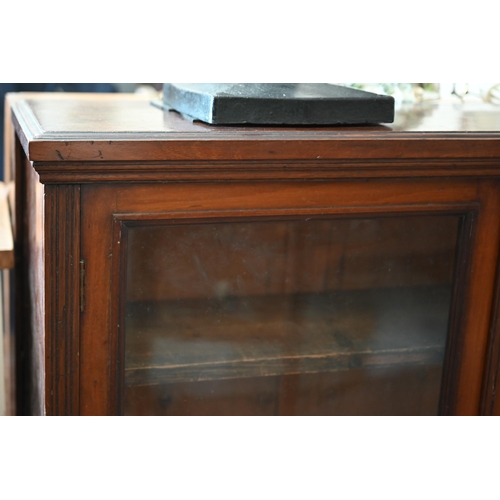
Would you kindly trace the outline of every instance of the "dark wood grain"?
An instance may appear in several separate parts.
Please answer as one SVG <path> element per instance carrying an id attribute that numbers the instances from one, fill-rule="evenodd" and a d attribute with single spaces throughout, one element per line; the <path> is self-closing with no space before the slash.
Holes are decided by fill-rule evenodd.
<path id="1" fill-rule="evenodd" d="M 16 194 L 18 213 L 16 218 L 17 224 L 15 289 L 16 293 L 15 341 L 16 347 L 16 413 L 22 415 L 45 415 L 45 377 L 44 354 L 45 320 L 45 302 L 42 298 L 45 294 L 45 269 L 43 236 L 44 186 L 38 182 L 38 176 L 19 149 L 20 156 L 16 168 L 16 185 L 19 189 Z"/>
<path id="2" fill-rule="evenodd" d="M 71 415 L 79 413 L 80 319 L 80 296 L 79 292 L 80 277 L 80 186 L 50 186 L 45 187 L 45 225 L 52 230 L 45 233 L 45 274 L 46 284 L 44 292 L 46 308 L 45 323 L 46 327 L 45 344 L 45 371 L 46 387 L 50 387 L 50 391 L 46 391 L 46 415 Z"/>

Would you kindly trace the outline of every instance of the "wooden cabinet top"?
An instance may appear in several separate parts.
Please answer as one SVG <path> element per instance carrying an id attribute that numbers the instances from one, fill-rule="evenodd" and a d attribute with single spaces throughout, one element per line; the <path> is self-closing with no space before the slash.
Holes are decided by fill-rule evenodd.
<path id="1" fill-rule="evenodd" d="M 51 164 L 50 172 L 73 173 L 72 180 L 92 180 L 90 163 L 96 175 L 101 168 L 116 181 L 117 162 L 131 164 L 163 162 L 163 176 L 169 167 L 196 163 L 220 172 L 235 162 L 264 162 L 269 165 L 268 172 L 278 167 L 282 175 L 294 176 L 298 162 L 314 163 L 316 175 L 322 164 L 325 171 L 339 170 L 340 161 L 344 169 L 352 162 L 349 175 L 356 173 L 360 161 L 375 168 L 366 170 L 367 175 L 380 175 L 383 160 L 400 161 L 398 173 L 405 176 L 401 161 L 417 175 L 427 175 L 421 160 L 434 159 L 445 163 L 435 165 L 433 175 L 446 164 L 449 175 L 464 174 L 452 160 L 484 160 L 496 174 L 500 173 L 500 107 L 485 103 L 427 102 L 397 110 L 395 124 L 357 127 L 298 127 L 216 126 L 193 122 L 174 112 L 165 112 L 151 104 L 149 97 L 123 94 L 58 94 L 21 93 L 8 95 L 8 104 L 12 109 L 14 123 L 25 152 L 41 175 L 47 170 L 46 164 Z M 286 172 L 287 165 L 282 164 L 293 160 L 294 165 Z M 307 177 L 312 168 L 304 168 L 303 175 Z M 240 175 L 236 168 L 231 168 L 234 175 Z"/>

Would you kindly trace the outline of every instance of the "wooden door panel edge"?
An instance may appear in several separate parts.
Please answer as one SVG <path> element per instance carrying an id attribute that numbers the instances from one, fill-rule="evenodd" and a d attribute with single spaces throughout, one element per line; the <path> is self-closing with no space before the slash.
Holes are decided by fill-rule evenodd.
<path id="1" fill-rule="evenodd" d="M 494 301 L 494 295 L 497 279 L 497 261 L 500 242 L 500 198 L 499 193 L 500 183 L 495 180 L 484 180 L 479 183 L 478 195 L 479 207 L 476 220 L 471 225 L 471 229 L 474 233 L 471 248 L 470 263 L 465 291 L 463 318 L 463 334 L 458 362 L 457 385 L 460 389 L 456 398 L 453 414 L 460 415 L 479 415 L 486 404 L 483 386 L 485 382 L 484 374 L 488 364 L 488 344 L 492 317 L 497 306 Z"/>

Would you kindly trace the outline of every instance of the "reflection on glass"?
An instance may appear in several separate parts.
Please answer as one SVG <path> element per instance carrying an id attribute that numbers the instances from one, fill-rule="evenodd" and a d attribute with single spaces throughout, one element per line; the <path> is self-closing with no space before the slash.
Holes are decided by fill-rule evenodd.
<path id="1" fill-rule="evenodd" d="M 323 415 L 436 414 L 438 409 L 459 219 L 455 216 L 412 216 L 354 219 L 218 222 L 134 226 L 127 230 L 127 280 L 125 310 L 125 414 L 136 415 Z"/>

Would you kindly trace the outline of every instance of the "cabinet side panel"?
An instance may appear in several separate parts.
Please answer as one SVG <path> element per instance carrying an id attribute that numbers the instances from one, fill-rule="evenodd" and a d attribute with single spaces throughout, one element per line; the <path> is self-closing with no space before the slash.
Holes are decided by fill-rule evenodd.
<path id="1" fill-rule="evenodd" d="M 46 366 L 45 380 L 47 388 L 45 401 L 47 415 L 79 415 L 79 375 L 80 283 L 80 186 L 69 185 L 61 186 L 48 185 L 46 189 L 46 208 L 45 221 L 47 230 L 45 235 L 46 253 L 46 279 L 45 298 L 47 305 L 45 320 L 46 330 L 45 344 L 46 348 L 45 358 Z"/>
<path id="2" fill-rule="evenodd" d="M 18 415 L 41 415 L 45 414 L 44 403 L 44 394 L 45 390 L 44 373 L 45 302 L 44 297 L 45 276 L 44 269 L 44 243 L 43 239 L 44 225 L 43 215 L 44 211 L 44 186 L 39 182 L 38 175 L 34 170 L 30 162 L 24 157 L 23 162 L 16 179 L 17 191 L 16 254 L 16 332 L 15 336 L 16 350 L 16 399 Z"/>

